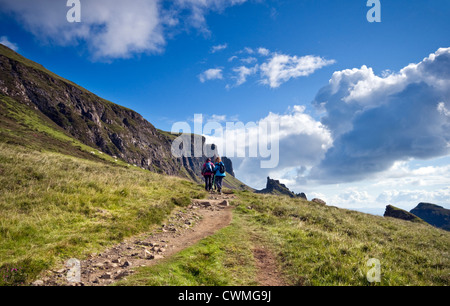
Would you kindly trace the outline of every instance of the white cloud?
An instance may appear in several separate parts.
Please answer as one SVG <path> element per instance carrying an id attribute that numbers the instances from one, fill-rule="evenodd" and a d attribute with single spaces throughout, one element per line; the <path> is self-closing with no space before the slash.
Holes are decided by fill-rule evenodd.
<path id="1" fill-rule="evenodd" d="M 296 78 L 302 76 L 307 76 L 315 72 L 316 70 L 336 62 L 333 60 L 326 60 L 321 57 L 309 55 L 300 57 L 281 54 L 276 53 L 266 62 L 261 65 L 260 68 L 263 78 L 261 82 L 268 85 L 272 88 L 278 88 L 281 84 L 286 82 L 293 78 Z"/>
<path id="2" fill-rule="evenodd" d="M 450 187 L 440 189 L 431 191 L 420 189 L 410 190 L 406 189 L 402 190 L 390 190 L 384 191 L 378 196 L 376 200 L 381 203 L 386 204 L 391 204 L 395 206 L 397 203 L 401 204 L 416 205 L 420 202 L 425 202 L 437 204 L 445 203 L 449 204 L 450 192 Z"/>
<path id="3" fill-rule="evenodd" d="M 8 37 L 4 36 L 0 37 L 0 44 L 1 44 L 15 51 L 18 51 L 18 45 L 9 41 Z"/>
<path id="4" fill-rule="evenodd" d="M 257 60 L 255 57 L 245 57 L 247 58 L 242 58 L 241 61 L 247 64 L 251 64 L 258 61 Z"/>
<path id="5" fill-rule="evenodd" d="M 245 2 L 247 0 L 215 0 L 211 1 L 197 0 L 176 0 L 165 5 L 159 0 L 97 0 L 81 1 L 81 23 L 70 23 L 65 19 L 68 8 L 65 1 L 43 0 L 22 0 L 18 1 L 0 0 L 0 5 L 3 11 L 11 14 L 30 32 L 42 41 L 65 46 L 85 44 L 94 59 L 108 60 L 118 58 L 127 58 L 135 54 L 146 53 L 159 53 L 163 51 L 166 44 L 166 36 L 175 29 L 193 27 L 203 32 L 208 32 L 205 17 L 211 11 L 221 11 L 230 6 L 237 5 Z"/>
<path id="6" fill-rule="evenodd" d="M 271 51 L 265 48 L 261 47 L 257 49 L 258 54 L 259 54 L 263 56 L 268 56 L 270 52 Z"/>
<path id="7" fill-rule="evenodd" d="M 450 112 L 446 107 L 444 102 L 439 102 L 438 105 L 437 109 L 442 115 L 446 116 L 450 116 Z"/>
<path id="8" fill-rule="evenodd" d="M 210 80 L 223 79 L 222 70 L 222 68 L 212 68 L 203 72 L 198 76 L 200 81 L 201 82 L 203 83 Z"/>
<path id="9" fill-rule="evenodd" d="M 211 50 L 211 53 L 215 53 L 222 50 L 226 49 L 229 46 L 226 43 L 225 44 L 213 46 Z"/>
<path id="10" fill-rule="evenodd" d="M 254 54 L 254 50 L 252 48 L 248 47 L 243 47 L 245 48 L 238 53 L 241 53 Z"/>
<path id="11" fill-rule="evenodd" d="M 232 158 L 235 168 L 236 175 L 243 181 L 253 187 L 263 187 L 266 181 L 266 177 L 269 175 L 278 179 L 287 179 L 280 177 L 288 172 L 293 171 L 295 175 L 297 168 L 310 167 L 318 163 L 323 157 L 325 153 L 332 144 L 332 140 L 329 131 L 319 122 L 313 119 L 310 115 L 306 114 L 304 106 L 294 106 L 291 111 L 285 114 L 280 114 L 270 113 L 265 117 L 252 124 L 247 122 L 247 126 L 238 126 L 233 129 L 224 131 L 224 135 L 206 135 L 208 143 L 215 143 L 218 147 L 221 155 Z M 279 162 L 277 167 L 273 169 L 266 169 L 262 168 L 260 162 L 267 159 L 258 154 L 256 157 L 251 157 L 249 153 L 249 148 L 255 148 L 261 145 L 268 147 L 268 143 L 277 141 L 279 145 Z M 271 133 L 267 139 L 261 139 L 259 134 L 258 125 L 263 124 L 269 125 L 276 122 L 279 126 L 279 130 L 275 133 Z"/>
<path id="12" fill-rule="evenodd" d="M 253 49 L 248 46 L 236 53 L 240 56 L 234 55 L 228 58 L 228 62 L 231 63 L 237 59 L 246 64 L 255 64 L 251 68 L 244 66 L 237 66 L 232 68 L 232 71 L 239 74 L 231 77 L 237 79 L 235 86 L 241 85 L 246 82 L 248 77 L 254 75 L 260 75 L 258 82 L 259 84 L 268 85 L 272 88 L 277 88 L 291 79 L 309 75 L 313 73 L 317 70 L 325 66 L 335 63 L 335 60 L 326 60 L 322 57 L 310 55 L 301 57 L 275 53 L 268 57 L 271 53 L 268 49 L 261 47 L 257 49 Z M 229 89 L 233 86 L 228 84 L 225 88 Z M 241 57 L 241 55 L 247 55 L 246 57 Z M 259 54 L 259 57 L 254 57 Z M 256 55 L 254 56 L 248 56 L 249 55 Z"/>
<path id="13" fill-rule="evenodd" d="M 248 68 L 244 66 L 241 66 L 233 69 L 233 71 L 237 73 L 238 74 L 236 84 L 236 86 L 240 86 L 241 85 L 247 81 L 247 77 L 252 75 L 256 73 L 258 69 L 258 67 L 257 65 L 251 68 Z"/>
<path id="14" fill-rule="evenodd" d="M 446 106 L 450 101 L 450 48 L 442 48 L 416 64 L 410 64 L 396 73 L 385 73 L 382 77 L 375 75 L 372 69 L 364 66 L 359 69 L 351 69 L 335 72 L 328 85 L 321 89 L 317 95 L 314 104 L 325 111 L 325 115 L 320 121 L 330 129 L 333 136 L 334 144 L 319 165 L 311 170 L 311 177 L 328 183 L 355 181 L 371 177 L 392 167 L 397 162 L 412 159 L 427 159 L 444 156 L 450 154 L 450 117 L 446 115 Z"/>

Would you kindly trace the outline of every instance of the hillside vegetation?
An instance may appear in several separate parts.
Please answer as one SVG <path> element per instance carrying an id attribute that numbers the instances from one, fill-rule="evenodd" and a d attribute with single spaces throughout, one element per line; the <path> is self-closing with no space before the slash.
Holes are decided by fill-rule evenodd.
<path id="1" fill-rule="evenodd" d="M 299 199 L 269 195 L 259 195 L 247 192 L 236 192 L 238 198 L 235 202 L 234 219 L 231 225 L 193 247 L 183 251 L 159 265 L 140 269 L 138 273 L 118 285 L 256 285 L 256 268 L 251 249 L 263 247 L 272 250 L 276 257 L 287 284 L 294 285 L 450 285 L 450 235 L 444 231 L 425 224 L 412 223 L 401 220 L 370 215 L 354 211 L 325 206 Z M 381 283 L 368 283 L 367 274 L 372 267 L 366 265 L 370 258 L 379 259 L 381 266 Z"/>
<path id="2" fill-rule="evenodd" d="M 22 275 L 12 282 L 17 283 L 30 281 L 40 272 L 63 262 L 72 257 L 83 258 L 91 253 L 100 251 L 107 246 L 121 241 L 126 237 L 149 230 L 168 216 L 176 205 L 184 206 L 190 203 L 192 198 L 202 198 L 206 195 L 200 186 L 180 178 L 160 175 L 134 167 L 126 167 L 88 160 L 52 152 L 41 152 L 6 144 L 0 144 L 0 192 L 2 196 L 0 200 L 0 272 L 20 268 Z M 10 283 L 10 279 L 0 279 L 0 285 Z"/>

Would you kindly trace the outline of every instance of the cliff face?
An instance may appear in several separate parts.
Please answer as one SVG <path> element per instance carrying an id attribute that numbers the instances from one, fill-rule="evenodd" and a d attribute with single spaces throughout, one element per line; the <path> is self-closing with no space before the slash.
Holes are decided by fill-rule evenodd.
<path id="1" fill-rule="evenodd" d="M 227 172 L 228 173 L 232 176 L 235 177 L 235 174 L 233 169 L 233 165 L 231 159 L 227 158 L 228 157 L 223 157 L 222 160 L 225 166 L 225 168 Z"/>
<path id="2" fill-rule="evenodd" d="M 137 166 L 157 172 L 190 177 L 199 181 L 201 165 L 204 161 L 205 156 L 194 158 L 187 156 L 180 158 L 174 158 L 171 152 L 172 138 L 159 131 L 139 114 L 134 111 L 105 100 L 73 83 L 54 74 L 40 65 L 25 58 L 4 46 L 0 44 L 0 94 L 7 96 L 43 114 L 60 127 L 69 135 L 87 145 Z"/>

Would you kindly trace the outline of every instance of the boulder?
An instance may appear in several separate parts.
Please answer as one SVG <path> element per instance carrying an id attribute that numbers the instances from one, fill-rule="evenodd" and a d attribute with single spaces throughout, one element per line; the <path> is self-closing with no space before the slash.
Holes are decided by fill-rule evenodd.
<path id="1" fill-rule="evenodd" d="M 323 200 L 318 198 L 314 198 L 310 201 L 321 205 L 326 205 L 326 202 Z"/>

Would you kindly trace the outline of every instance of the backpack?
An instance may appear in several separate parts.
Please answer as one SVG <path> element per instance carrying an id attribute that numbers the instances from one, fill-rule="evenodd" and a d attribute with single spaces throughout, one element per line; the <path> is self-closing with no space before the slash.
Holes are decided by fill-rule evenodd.
<path id="1" fill-rule="evenodd" d="M 208 172 L 209 173 L 213 173 L 213 171 L 212 167 L 211 162 L 206 162 L 208 163 L 205 163 L 202 170 L 202 174 L 204 174 Z"/>
<path id="2" fill-rule="evenodd" d="M 219 171 L 221 174 L 225 173 L 225 166 L 223 162 L 220 162 L 219 165 Z"/>

